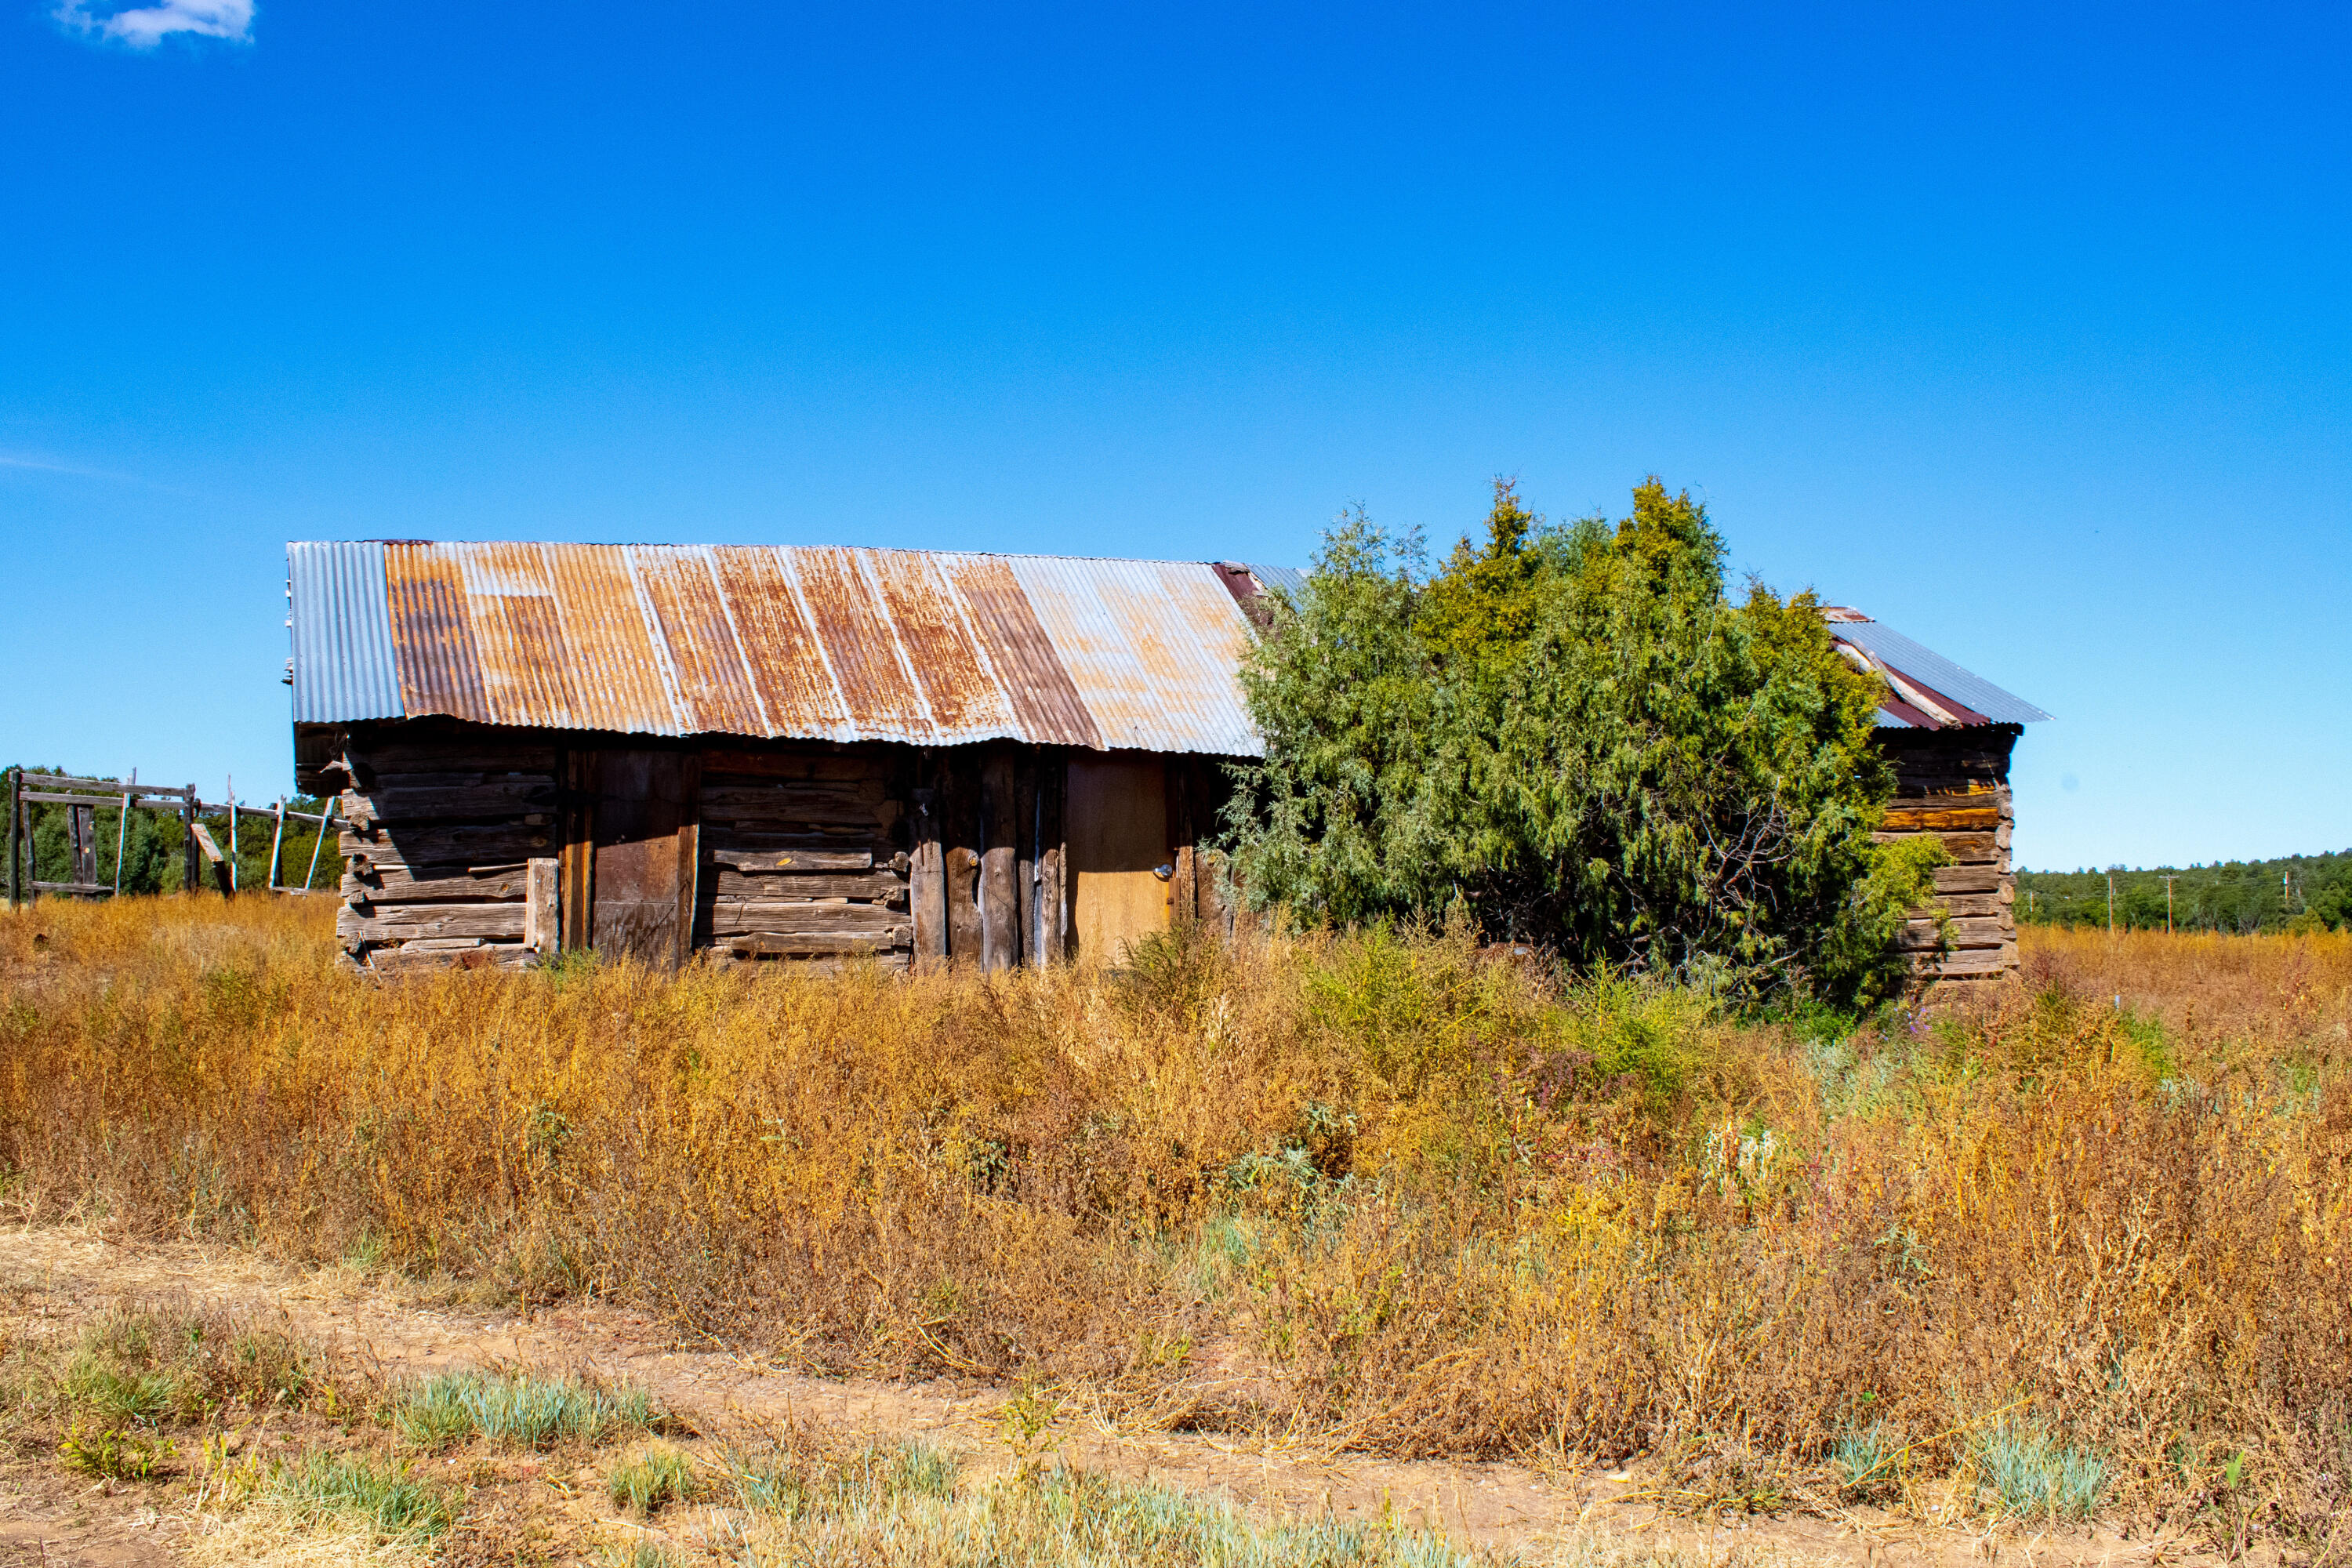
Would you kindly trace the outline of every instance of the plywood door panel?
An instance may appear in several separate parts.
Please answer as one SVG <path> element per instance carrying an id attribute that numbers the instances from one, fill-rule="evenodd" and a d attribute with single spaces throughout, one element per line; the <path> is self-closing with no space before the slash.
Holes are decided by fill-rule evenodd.
<path id="1" fill-rule="evenodd" d="M 1073 879 L 1073 918 L 1077 956 L 1118 963 L 1133 942 L 1169 925 L 1171 888 L 1154 870 L 1171 863 L 1163 761 L 1158 755 L 1071 758 L 1065 810 L 1068 876 Z"/>
<path id="2" fill-rule="evenodd" d="M 608 750 L 598 756 L 593 826 L 592 943 L 606 958 L 631 957 L 658 969 L 674 969 L 686 955 L 691 936 L 697 785 L 695 758 L 679 752 Z"/>

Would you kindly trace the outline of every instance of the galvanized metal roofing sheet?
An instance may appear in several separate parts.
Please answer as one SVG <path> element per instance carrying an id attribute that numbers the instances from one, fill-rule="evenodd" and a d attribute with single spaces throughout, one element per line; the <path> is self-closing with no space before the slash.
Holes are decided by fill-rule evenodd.
<path id="1" fill-rule="evenodd" d="M 1108 747 L 1229 755 L 1260 755 L 1264 746 L 1248 716 L 1235 674 L 1254 634 L 1237 604 L 1207 563 L 1031 556 L 1004 557 Z"/>
<path id="2" fill-rule="evenodd" d="M 296 722 L 394 717 L 404 711 L 387 605 L 383 546 L 374 543 L 298 542 L 288 546 L 289 616 L 293 650 L 293 710 Z"/>
<path id="3" fill-rule="evenodd" d="M 1255 563 L 1250 563 L 1247 568 L 1268 592 L 1280 591 L 1286 593 L 1295 601 L 1304 595 L 1307 574 L 1299 568 Z"/>
<path id="4" fill-rule="evenodd" d="M 1880 623 L 1862 618 L 1835 618 L 1831 627 L 1833 637 L 1853 645 L 1908 680 L 1926 689 L 1928 696 L 1945 700 L 1941 706 L 1956 704 L 1967 711 L 1960 715 L 1963 723 L 1978 721 L 2018 724 L 2050 721 L 2053 716 Z M 1882 708 L 1877 720 L 1880 727 L 1921 727 L 1916 720 L 1894 708 Z"/>
<path id="5" fill-rule="evenodd" d="M 395 542 L 289 546 L 289 587 L 295 601 L 299 722 L 439 714 L 489 724 L 667 735 L 710 733 L 957 744 L 998 738 L 1088 747 L 1254 755 L 1260 748 L 1234 678 L 1249 626 L 1208 564 L 844 549 Z"/>

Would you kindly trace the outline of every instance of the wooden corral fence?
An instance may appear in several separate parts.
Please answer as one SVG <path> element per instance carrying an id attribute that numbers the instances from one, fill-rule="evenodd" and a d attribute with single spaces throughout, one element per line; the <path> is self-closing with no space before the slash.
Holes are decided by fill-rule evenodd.
<path id="1" fill-rule="evenodd" d="M 28 903 L 41 893 L 89 898 L 116 896 L 121 892 L 123 857 L 132 809 L 178 816 L 184 830 L 183 888 L 197 888 L 208 865 L 215 886 L 225 896 L 239 892 L 239 826 L 247 818 L 269 819 L 274 833 L 266 890 L 293 893 L 310 892 L 337 804 L 331 799 L 319 814 L 296 809 L 283 797 L 265 806 L 236 801 L 232 786 L 226 803 L 204 803 L 194 784 L 175 787 L 139 784 L 135 769 L 129 782 L 26 772 L 14 767 L 7 773 L 6 892 L 10 908 Z M 36 879 L 31 805 L 64 805 L 72 874 L 63 881 Z M 280 881 L 287 820 L 316 824 L 318 830 L 305 882 L 299 888 Z M 98 813 L 102 809 L 117 813 L 115 859 L 110 880 L 100 879 L 97 847 Z M 203 818 L 226 816 L 229 843 L 224 848 Z"/>

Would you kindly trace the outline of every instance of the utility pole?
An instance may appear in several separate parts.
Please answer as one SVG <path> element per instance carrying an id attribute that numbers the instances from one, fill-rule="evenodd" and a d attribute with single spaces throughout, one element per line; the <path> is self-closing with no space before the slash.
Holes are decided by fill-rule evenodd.
<path id="1" fill-rule="evenodd" d="M 2107 921 L 2111 936 L 2116 932 L 2115 912 L 2115 873 L 2121 867 L 2112 864 L 2107 869 L 2106 884 Z"/>
<path id="2" fill-rule="evenodd" d="M 2174 897 L 2173 885 L 2177 879 L 2177 874 L 2167 874 L 2163 878 L 2167 887 L 2167 931 L 2168 936 L 2173 933 L 2173 913 Z"/>

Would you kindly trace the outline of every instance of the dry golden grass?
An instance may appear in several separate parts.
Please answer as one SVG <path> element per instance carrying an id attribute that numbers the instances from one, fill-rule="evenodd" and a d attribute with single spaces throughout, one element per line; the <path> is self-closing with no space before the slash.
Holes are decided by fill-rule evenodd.
<path id="1" fill-rule="evenodd" d="M 659 1309 L 695 1331 L 839 1367 L 1040 1379 L 1129 1422 L 1267 1431 L 1393 1454 L 1657 1455 L 1690 1500 L 1835 1500 L 1864 1454 L 1886 1457 L 1855 1496 L 1958 1495 L 1982 1514 L 2030 1506 L 2032 1493 L 1999 1479 L 2053 1453 L 2092 1476 L 2102 1510 L 2234 1538 L 2257 1529 L 2341 1553 L 2352 1421 L 2352 937 L 2239 939 L 2028 932 L 2028 979 L 1937 1019 L 1730 1021 L 1690 995 L 1610 984 L 1557 987 L 1448 936 L 1323 938 L 1247 949 L 1163 942 L 1127 972 L 883 979 L 571 967 L 536 975 L 446 974 L 377 988 L 338 976 L 321 906 L 191 899 L 43 909 L 0 923 L 0 1175 L 25 1213 L 252 1242 L 285 1256 L 447 1275 L 513 1300 L 588 1291 Z"/>

